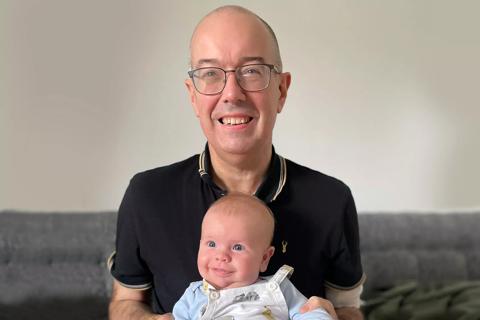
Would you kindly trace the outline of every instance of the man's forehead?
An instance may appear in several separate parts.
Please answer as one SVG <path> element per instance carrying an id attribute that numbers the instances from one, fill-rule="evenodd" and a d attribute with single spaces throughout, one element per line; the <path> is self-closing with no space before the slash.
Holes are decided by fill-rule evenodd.
<path id="1" fill-rule="evenodd" d="M 193 40 L 190 48 L 191 62 L 194 66 L 209 65 L 234 66 L 250 63 L 273 63 L 275 58 L 274 50 L 272 45 L 267 37 L 263 37 L 253 33 L 250 37 L 245 34 L 230 37 L 223 35 L 216 31 L 216 34 L 210 34 L 204 37 L 199 37 Z"/>

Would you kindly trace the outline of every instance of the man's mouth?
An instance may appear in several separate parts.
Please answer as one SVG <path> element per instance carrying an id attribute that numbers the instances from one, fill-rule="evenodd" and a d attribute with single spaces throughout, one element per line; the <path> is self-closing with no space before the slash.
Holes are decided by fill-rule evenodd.
<path id="1" fill-rule="evenodd" d="M 246 124 L 250 122 L 253 118 L 251 117 L 224 117 L 219 119 L 219 122 L 225 125 L 235 126 L 236 125 Z"/>

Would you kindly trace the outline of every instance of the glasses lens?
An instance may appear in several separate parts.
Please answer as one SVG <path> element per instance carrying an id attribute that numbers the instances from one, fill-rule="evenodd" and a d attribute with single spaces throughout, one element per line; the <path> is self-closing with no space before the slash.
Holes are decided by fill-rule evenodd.
<path id="1" fill-rule="evenodd" d="M 266 65 L 260 64 L 253 65 L 247 65 L 242 67 L 238 69 L 237 74 L 238 80 L 240 85 L 244 90 L 251 91 L 259 91 L 264 89 L 269 86 L 270 76 L 270 67 Z"/>
<path id="2" fill-rule="evenodd" d="M 211 68 L 201 68 L 194 71 L 192 79 L 196 88 L 200 93 L 207 94 L 213 94 L 221 92 L 223 90 L 225 78 L 225 72 L 219 68 Z"/>

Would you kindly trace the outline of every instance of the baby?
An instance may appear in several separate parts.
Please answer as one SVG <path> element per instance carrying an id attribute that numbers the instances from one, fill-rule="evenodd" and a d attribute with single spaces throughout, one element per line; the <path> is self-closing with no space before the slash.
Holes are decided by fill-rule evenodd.
<path id="1" fill-rule="evenodd" d="M 287 278 L 294 271 L 290 266 L 284 266 L 278 270 L 274 276 L 265 278 L 259 277 L 259 273 L 266 270 L 270 259 L 274 253 L 274 248 L 271 244 L 274 230 L 274 217 L 269 208 L 260 200 L 255 197 L 236 193 L 224 196 L 211 206 L 203 219 L 200 245 L 197 262 L 199 271 L 204 280 L 191 283 L 183 295 L 173 308 L 174 319 L 281 319 L 332 319 L 322 307 L 303 314 L 298 311 L 307 300 L 293 285 Z"/>

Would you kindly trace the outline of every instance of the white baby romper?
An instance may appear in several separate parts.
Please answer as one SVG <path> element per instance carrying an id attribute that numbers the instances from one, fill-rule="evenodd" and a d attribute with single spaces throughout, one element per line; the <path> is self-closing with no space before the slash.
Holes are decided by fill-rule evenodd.
<path id="1" fill-rule="evenodd" d="M 283 294 L 280 288 L 282 281 L 293 272 L 293 268 L 284 264 L 269 280 L 262 279 L 251 285 L 245 287 L 216 290 L 210 286 L 204 287 L 204 291 L 208 298 L 208 303 L 200 319 L 203 320 L 266 320 L 289 320 L 289 315 L 288 308 Z"/>

